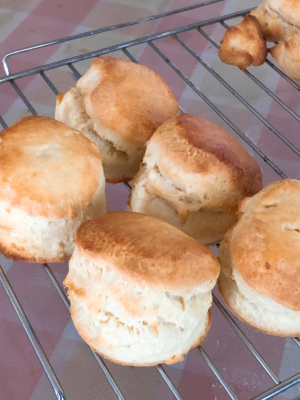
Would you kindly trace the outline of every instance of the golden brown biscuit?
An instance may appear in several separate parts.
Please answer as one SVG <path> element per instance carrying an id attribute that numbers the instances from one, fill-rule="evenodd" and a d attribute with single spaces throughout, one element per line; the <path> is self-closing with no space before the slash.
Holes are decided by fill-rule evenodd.
<path id="1" fill-rule="evenodd" d="M 291 78 L 296 80 L 300 80 L 300 32 L 295 34 L 291 37 L 286 39 L 281 43 L 271 48 L 270 51 L 271 54 L 276 60 L 281 69 Z"/>
<path id="2" fill-rule="evenodd" d="M 250 66 L 250 65 L 259 66 L 263 64 L 267 55 L 267 51 L 266 42 L 259 24 L 255 17 L 249 15 L 244 17 L 243 21 L 237 25 L 231 26 L 227 29 L 222 39 L 219 51 L 219 56 L 222 61 L 227 64 L 236 66 L 242 70 Z"/>
<path id="3" fill-rule="evenodd" d="M 179 107 L 174 95 L 164 80 L 152 70 L 142 65 L 120 59 L 109 57 L 101 57 L 93 60 L 91 67 L 83 77 L 77 82 L 76 86 L 64 95 L 59 94 L 57 100 L 55 118 L 80 131 L 90 139 L 96 143 L 102 156 L 105 176 L 107 182 L 112 183 L 130 181 L 137 171 L 144 154 L 146 142 L 163 122 L 179 114 Z"/>
<path id="4" fill-rule="evenodd" d="M 209 310 L 212 300 L 211 291 L 219 274 L 219 265 L 216 258 L 210 250 L 167 223 L 152 217 L 138 213 L 114 212 L 83 224 L 77 230 L 76 248 L 69 265 L 69 272 L 64 283 L 69 289 L 72 319 L 80 335 L 93 349 L 106 358 L 120 364 L 147 366 L 163 362 L 171 364 L 183 360 L 183 356 L 192 348 L 200 344 L 205 337 L 210 326 L 210 315 Z"/>
<path id="5" fill-rule="evenodd" d="M 244 322 L 268 334 L 282 336 L 300 336 L 300 182 L 292 179 L 285 179 L 270 184 L 256 195 L 243 201 L 240 206 L 240 219 L 233 229 L 226 235 L 220 246 L 219 257 L 221 264 L 221 272 L 218 283 L 221 292 L 229 308 Z"/>
<path id="6" fill-rule="evenodd" d="M 155 133 L 147 144 L 147 149 L 139 173 L 134 177 L 130 203 L 130 207 L 132 211 L 144 213 L 154 216 L 172 224 L 203 244 L 210 245 L 219 242 L 227 231 L 235 223 L 238 202 L 246 196 L 251 196 L 259 191 L 262 187 L 262 173 L 257 163 L 235 139 L 226 131 L 214 123 L 189 114 L 183 114 L 164 123 Z"/>
<path id="7" fill-rule="evenodd" d="M 106 209 L 106 205 L 104 188 L 105 184 L 101 157 L 96 145 L 79 132 L 62 123 L 50 118 L 34 116 L 25 118 L 0 133 L 0 251 L 8 257 L 33 262 L 56 262 L 63 261 L 71 256 L 75 246 L 75 233 L 77 228 L 83 221 L 103 214 Z"/>

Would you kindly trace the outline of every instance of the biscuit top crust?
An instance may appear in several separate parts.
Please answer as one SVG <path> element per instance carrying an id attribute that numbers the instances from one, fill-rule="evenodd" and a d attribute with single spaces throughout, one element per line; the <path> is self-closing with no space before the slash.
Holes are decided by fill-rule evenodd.
<path id="1" fill-rule="evenodd" d="M 232 185 L 232 189 L 240 192 L 243 197 L 255 195 L 262 187 L 262 174 L 260 168 L 256 162 L 239 143 L 235 138 L 222 128 L 216 124 L 193 115 L 187 114 L 181 114 L 181 115 L 166 122 L 156 131 L 150 141 L 155 143 L 159 146 L 162 157 L 162 163 L 164 158 L 172 160 L 173 164 L 185 172 L 193 174 L 216 174 L 216 168 L 227 169 L 231 178 Z"/>
<path id="2" fill-rule="evenodd" d="M 78 81 L 77 86 L 82 92 L 84 96 L 88 114 L 92 119 L 104 127 L 116 132 L 127 142 L 143 146 L 161 124 L 167 120 L 179 114 L 179 107 L 176 99 L 174 95 L 163 78 L 147 67 L 126 60 L 110 57 L 100 57 L 93 60 L 90 68 L 84 76 Z"/>
<path id="3" fill-rule="evenodd" d="M 108 213 L 99 218 L 85 222 L 78 228 L 76 240 L 77 251 L 86 257 L 95 261 L 108 262 L 111 268 L 139 284 L 161 289 L 185 292 L 189 292 L 205 283 L 209 285 L 206 290 L 211 289 L 219 274 L 220 268 L 218 261 L 210 250 L 168 223 L 144 214 L 120 211 Z"/>
<path id="4" fill-rule="evenodd" d="M 7 202 L 9 206 L 17 207 L 33 217 L 38 216 L 54 219 L 65 218 L 75 219 L 80 208 L 89 204 L 98 187 L 99 179 L 103 172 L 102 165 L 102 160 L 96 145 L 78 131 L 62 123 L 47 117 L 34 116 L 24 118 L 10 127 L 3 130 L 0 134 L 0 198 Z"/>

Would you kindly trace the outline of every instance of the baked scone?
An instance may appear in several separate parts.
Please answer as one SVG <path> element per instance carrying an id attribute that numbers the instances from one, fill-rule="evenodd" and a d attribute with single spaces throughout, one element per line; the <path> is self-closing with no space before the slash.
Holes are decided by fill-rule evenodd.
<path id="1" fill-rule="evenodd" d="M 255 66 L 259 66 L 263 64 L 267 56 L 266 40 L 264 39 L 262 30 L 258 21 L 254 16 L 246 15 L 241 23 L 229 27 L 226 31 L 221 42 L 219 50 L 219 56 L 222 62 L 230 65 L 234 65 L 242 70 L 252 65 Z"/>
<path id="2" fill-rule="evenodd" d="M 102 215 L 106 211 L 105 188 L 105 180 L 102 165 L 102 160 L 96 145 L 79 132 L 51 118 L 34 116 L 24 118 L 10 127 L 3 130 L 0 135 L 0 250 L 6 257 L 31 262 L 61 262 L 67 259 L 72 255 L 75 245 L 75 233 L 78 227 L 83 221 Z"/>
<path id="3" fill-rule="evenodd" d="M 271 48 L 270 51 L 271 54 L 276 60 L 281 69 L 291 78 L 296 80 L 300 80 L 300 32 L 291 36 L 293 37 L 288 38 L 281 43 Z"/>
<path id="4" fill-rule="evenodd" d="M 101 57 L 93 60 L 90 68 L 86 73 L 69 92 L 57 96 L 55 118 L 80 131 L 91 140 L 96 143 L 102 156 L 105 176 L 107 182 L 114 183 L 130 181 L 138 170 L 145 151 L 145 144 L 159 126 L 167 120 L 179 114 L 179 107 L 175 97 L 166 83 L 158 74 L 146 67 L 132 62 L 110 57 Z"/>
<path id="5" fill-rule="evenodd" d="M 172 226 L 158 219 L 142 214 L 126 212 L 112 212 L 94 220 L 83 223 L 77 231 L 75 251 L 69 263 L 69 272 L 64 282 L 67 287 L 71 305 L 71 314 L 73 322 L 81 337 L 98 353 L 113 362 L 126 365 L 147 366 L 163 363 L 172 364 L 183 360 L 183 356 L 191 349 L 199 345 L 205 338 L 210 326 L 210 308 L 212 301 L 211 291 L 215 284 L 220 268 L 217 260 L 211 251 Z"/>
<path id="6" fill-rule="evenodd" d="M 221 263 L 221 273 L 218 281 L 219 289 L 230 309 L 244 322 L 270 335 L 285 336 L 300 336 L 300 181 L 288 179 L 271 183 L 256 195 L 243 201 L 240 206 L 240 219 L 233 229 L 224 238 L 219 249 L 219 259 Z"/>
<path id="7" fill-rule="evenodd" d="M 265 1 L 249 14 L 256 17 L 262 29 L 264 37 L 268 41 L 281 41 L 291 36 L 300 31 L 300 4 L 299 0 L 263 0 Z"/>
<path id="8" fill-rule="evenodd" d="M 251 196 L 259 191 L 262 187 L 262 173 L 257 163 L 235 139 L 226 131 L 214 123 L 189 114 L 183 114 L 166 122 L 158 129 L 147 144 L 146 152 L 139 172 L 134 178 L 129 206 L 132 211 L 148 214 L 164 220 L 180 229 L 187 234 L 205 245 L 211 245 L 219 242 L 227 231 L 236 221 L 237 216 L 238 202 L 246 196 Z"/>

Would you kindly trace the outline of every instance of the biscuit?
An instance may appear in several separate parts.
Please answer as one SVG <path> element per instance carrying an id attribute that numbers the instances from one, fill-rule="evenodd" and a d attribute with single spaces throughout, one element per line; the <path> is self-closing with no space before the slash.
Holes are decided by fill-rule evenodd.
<path id="1" fill-rule="evenodd" d="M 229 307 L 241 320 L 265 333 L 278 336 L 300 336 L 300 206 L 300 184 L 299 180 L 285 179 L 270 184 L 253 197 L 243 200 L 240 206 L 240 219 L 233 229 L 227 233 L 219 249 L 219 258 L 221 265 L 221 273 L 218 282 L 219 289 Z"/>
<path id="2" fill-rule="evenodd" d="M 76 86 L 65 94 L 59 94 L 57 98 L 55 118 L 80 131 L 91 140 L 96 143 L 102 156 L 104 172 L 107 182 L 111 183 L 126 182 L 131 180 L 138 170 L 145 151 L 145 144 L 159 126 L 167 120 L 179 114 L 179 107 L 174 95 L 164 80 L 152 70 L 142 65 L 120 59 L 109 57 L 101 57 L 93 60 L 90 68 L 84 76 L 77 82 Z"/>
<path id="3" fill-rule="evenodd" d="M 139 173 L 134 177 L 129 207 L 132 211 L 148 214 L 164 220 L 205 245 L 211 245 L 219 242 L 230 227 L 235 223 L 237 216 L 238 202 L 246 196 L 251 196 L 259 191 L 262 187 L 262 173 L 257 163 L 235 139 L 226 131 L 214 123 L 189 114 L 183 114 L 163 124 L 155 133 L 147 144 L 147 149 Z"/>
<path id="4" fill-rule="evenodd" d="M 255 66 L 259 66 L 263 64 L 267 56 L 266 40 L 264 39 L 262 30 L 258 21 L 253 15 L 247 15 L 241 23 L 229 27 L 226 31 L 221 42 L 220 48 L 218 53 L 221 61 L 227 64 L 236 66 L 242 70 L 252 65 Z"/>
<path id="5" fill-rule="evenodd" d="M 101 157 L 96 145 L 79 132 L 51 118 L 34 116 L 24 118 L 12 126 L 3 130 L 0 135 L 0 250 L 6 257 L 31 262 L 62 262 L 72 255 L 75 245 L 75 233 L 77 228 L 84 221 L 101 215 L 106 212 L 105 183 Z"/>
<path id="6" fill-rule="evenodd" d="M 114 362 L 126 365 L 149 366 L 164 362 L 170 364 L 181 361 L 188 351 L 201 343 L 205 337 L 210 325 L 210 315 L 209 311 L 212 301 L 211 291 L 219 274 L 219 265 L 217 259 L 210 250 L 167 223 L 144 214 L 125 212 L 113 212 L 94 220 L 83 223 L 77 231 L 75 251 L 69 263 L 69 272 L 64 283 L 67 287 L 71 305 L 71 315 L 75 326 L 82 338 L 99 354 Z"/>

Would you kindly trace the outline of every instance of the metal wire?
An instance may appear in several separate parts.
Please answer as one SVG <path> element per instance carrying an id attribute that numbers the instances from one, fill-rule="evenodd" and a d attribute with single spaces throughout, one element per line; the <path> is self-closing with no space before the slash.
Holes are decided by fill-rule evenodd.
<path id="1" fill-rule="evenodd" d="M 292 339 L 296 344 L 299 348 L 300 346 L 300 339 L 298 338 L 292 338 Z"/>
<path id="2" fill-rule="evenodd" d="M 37 356 L 56 395 L 57 399 L 61 400 L 65 400 L 66 398 L 60 383 L 57 378 L 41 345 L 27 317 L 10 284 L 0 264 L 0 280 L 3 286 L 6 293 L 10 300 L 21 323 L 34 349 Z"/>
<path id="3" fill-rule="evenodd" d="M 299 91 L 300 90 L 300 86 L 297 84 L 290 78 L 281 70 L 272 62 L 270 60 L 266 59 L 265 63 L 267 64 L 273 69 L 282 77 L 290 84 L 296 89 Z"/>
<path id="4" fill-rule="evenodd" d="M 197 86 L 193 84 L 175 64 L 169 60 L 166 56 L 152 41 L 168 36 L 173 35 L 178 43 L 209 72 L 285 144 L 299 156 L 300 151 L 275 128 L 197 54 L 191 47 L 186 44 L 178 34 L 195 29 L 205 38 L 217 48 L 220 46 L 200 28 L 219 23 L 226 28 L 228 25 L 223 21 L 245 15 L 250 9 L 220 17 L 217 17 L 156 34 L 147 36 L 78 56 L 58 61 L 0 78 L 0 83 L 9 81 L 28 109 L 34 115 L 38 114 L 28 99 L 14 80 L 38 73 L 56 96 L 60 92 L 44 72 L 48 70 L 67 65 L 78 80 L 82 76 L 72 63 L 120 50 L 133 62 L 137 62 L 127 48 L 146 43 L 154 50 L 199 97 L 203 100 L 254 150 L 281 178 L 287 177 L 268 157 L 255 146 L 241 130 L 237 127 L 201 92 Z M 220 311 L 252 354 L 276 385 L 253 399 L 254 400 L 266 400 L 275 396 L 300 382 L 300 372 L 292 377 L 281 382 L 262 357 L 247 338 L 215 296 L 214 302 Z M 65 398 L 48 360 L 43 358 L 44 353 L 21 306 L 16 297 L 0 265 L 0 279 L 17 313 L 53 387 L 56 385 L 55 393 L 59 400 Z M 224 0 L 213 0 L 145 18 L 68 37 L 8 53 L 3 60 L 3 65 L 7 74 L 9 74 L 7 58 L 20 53 L 100 33 L 122 28 L 140 23 L 157 19 L 216 3 Z M 232 400 L 239 400 L 203 348 L 199 347 L 198 349 L 202 357 Z M 296 120 L 300 122 L 300 116 L 294 111 L 253 75 L 245 69 L 244 74 L 254 82 Z M 121 392 L 103 360 L 99 355 L 92 351 L 94 356 L 119 400 L 125 400 Z M 48 276 L 67 308 L 71 308 L 67 297 L 55 277 L 49 266 L 45 263 L 44 267 Z M 159 365 L 157 369 L 177 400 L 183 400 L 163 367 Z M 267 60 L 267 64 L 284 79 L 296 89 L 300 90 L 300 87 L 271 62 Z M 296 345 L 300 347 L 300 338 L 292 338 Z M 6 123 L 0 115 L 0 123 L 5 129 Z M 125 183 L 126 187 L 131 190 L 130 184 Z"/>
<path id="5" fill-rule="evenodd" d="M 1 115 L 0 116 L 0 123 L 4 129 L 5 127 L 6 129 L 7 125 Z"/>
<path id="6" fill-rule="evenodd" d="M 11 82 L 10 82 L 12 86 L 27 107 L 30 112 L 34 115 L 38 115 L 36 111 L 26 97 L 22 91 L 14 81 L 13 79 Z"/>
<path id="7" fill-rule="evenodd" d="M 59 93 L 59 92 L 53 84 L 45 74 L 43 71 L 40 71 L 40 74 L 41 76 L 47 84 L 56 95 Z"/>
<path id="8" fill-rule="evenodd" d="M 102 358 L 90 348 L 91 351 L 102 370 L 119 400 L 125 400 L 125 398 L 122 393 L 104 362 Z M 51 270 L 47 263 L 43 264 L 46 272 L 61 298 L 68 310 L 70 311 L 70 304 L 68 299 L 58 282 L 55 276 Z"/>
<path id="9" fill-rule="evenodd" d="M 60 44 L 64 42 L 82 38 L 110 31 L 127 27 L 145 22 L 151 21 L 162 18 L 170 16 L 195 9 L 205 6 L 224 1 L 225 0 L 211 0 L 200 3 L 170 11 L 147 17 L 128 22 L 115 25 L 98 29 L 83 33 L 62 38 L 32 46 L 25 48 L 20 49 L 8 53 L 3 57 L 2 62 L 6 75 L 10 75 L 9 68 L 7 62 L 8 57 L 21 53 L 42 48 L 53 45 Z"/>
<path id="10" fill-rule="evenodd" d="M 68 66 L 74 74 L 77 79 L 80 79 L 81 78 L 81 74 L 79 72 L 73 65 L 74 64 L 69 63 Z"/>
<path id="11" fill-rule="evenodd" d="M 280 383 L 280 381 L 276 375 L 264 360 L 244 334 L 239 327 L 231 317 L 216 297 L 217 296 L 213 295 L 213 300 L 216 305 L 238 335 L 250 351 L 257 360 L 267 373 L 276 384 Z"/>
<path id="12" fill-rule="evenodd" d="M 122 50 L 123 52 L 132 62 L 137 63 L 138 63 L 137 61 L 131 54 L 127 49 L 128 48 L 123 48 Z"/>
<path id="13" fill-rule="evenodd" d="M 226 381 L 216 367 L 210 358 L 205 351 L 200 345 L 198 348 L 198 349 L 201 355 L 210 368 L 217 378 L 232 400 L 238 400 L 237 396 L 235 395 L 230 387 Z"/>
<path id="14" fill-rule="evenodd" d="M 287 379 L 274 387 L 255 397 L 251 400 L 267 400 L 278 395 L 299 383 L 300 383 L 300 373 L 297 374 Z"/>
<path id="15" fill-rule="evenodd" d="M 94 51 L 77 56 L 68 58 L 62 60 L 26 70 L 21 72 L 11 74 L 8 76 L 0 78 L 0 84 L 14 79 L 18 79 L 24 77 L 32 75 L 41 71 L 44 71 L 84 60 L 120 50 L 126 47 L 130 47 L 151 41 L 159 39 L 178 33 L 186 32 L 195 28 L 210 25 L 225 19 L 229 19 L 240 15 L 244 15 L 253 8 L 236 13 L 232 13 L 222 17 L 218 17 L 212 18 L 208 20 L 195 23 L 156 34 L 151 35 L 129 41 L 116 45 L 104 48 L 100 50 Z"/>
<path id="16" fill-rule="evenodd" d="M 132 187 L 128 182 L 124 182 L 124 184 L 127 188 L 130 192 L 131 191 Z"/>
<path id="17" fill-rule="evenodd" d="M 170 389 L 177 400 L 183 400 L 182 398 L 176 389 L 174 385 L 170 379 L 161 365 L 157 365 L 156 367 L 159 372 L 167 384 Z"/>

